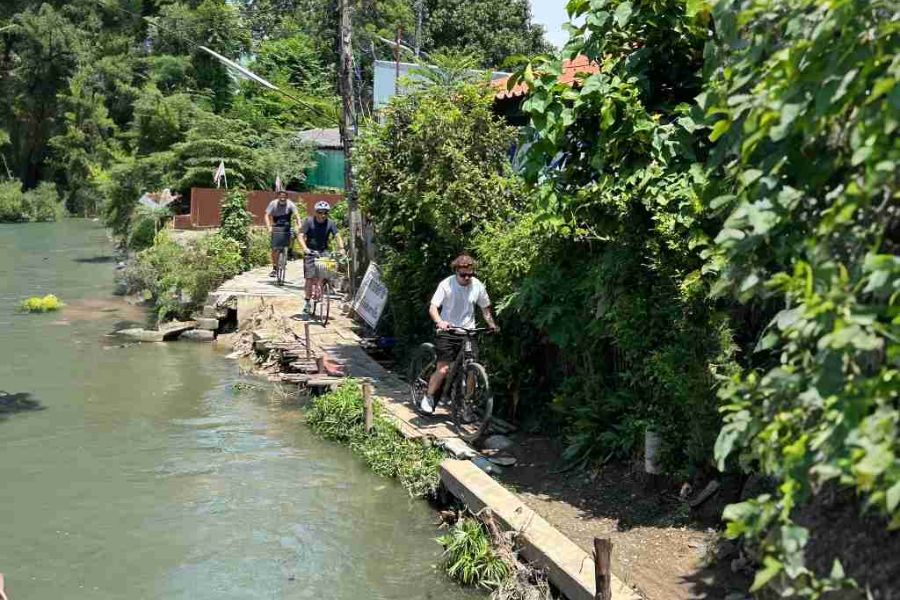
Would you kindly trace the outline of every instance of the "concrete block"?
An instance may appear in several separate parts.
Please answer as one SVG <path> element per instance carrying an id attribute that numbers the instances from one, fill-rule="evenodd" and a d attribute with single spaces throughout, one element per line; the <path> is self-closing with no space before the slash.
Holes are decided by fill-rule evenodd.
<path id="1" fill-rule="evenodd" d="M 201 318 L 197 320 L 197 327 L 200 329 L 214 331 L 218 330 L 219 324 L 219 320 L 215 318 Z"/>
<path id="2" fill-rule="evenodd" d="M 595 589 L 593 557 L 566 537 L 526 505 L 514 494 L 495 481 L 471 462 L 448 459 L 441 463 L 441 480 L 450 492 L 465 503 L 471 511 L 476 513 L 486 507 L 490 508 L 504 530 L 518 532 L 521 545 L 521 554 L 524 559 L 546 569 L 550 580 L 568 600 L 595 600 Z M 639 600 L 638 594 L 613 575 L 612 582 L 612 600 Z"/>
<path id="3" fill-rule="evenodd" d="M 204 342 L 215 340 L 215 332 L 210 330 L 194 329 L 183 333 L 179 336 L 179 340 L 198 341 Z"/>

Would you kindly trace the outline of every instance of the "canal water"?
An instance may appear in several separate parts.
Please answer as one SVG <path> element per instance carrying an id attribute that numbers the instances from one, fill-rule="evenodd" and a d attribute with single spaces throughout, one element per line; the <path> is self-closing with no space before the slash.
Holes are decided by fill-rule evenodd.
<path id="1" fill-rule="evenodd" d="M 101 225 L 79 219 L 54 224 L 0 225 L 0 391 L 30 394 L 43 410 L 0 416 L 0 572 L 5 573 L 10 600 L 107 599 L 346 599 L 467 598 L 476 596 L 450 583 L 436 567 L 440 554 L 433 514 L 423 502 L 410 500 L 397 484 L 373 475 L 344 448 L 317 439 L 304 427 L 297 402 L 274 395 L 269 385 L 243 391 L 237 366 L 211 345 L 180 343 L 127 345 L 105 334 L 127 321 L 143 321 L 143 312 L 112 296 L 114 265 L 111 246 Z M 69 306 L 59 313 L 27 316 L 16 311 L 23 297 L 55 293 Z"/>

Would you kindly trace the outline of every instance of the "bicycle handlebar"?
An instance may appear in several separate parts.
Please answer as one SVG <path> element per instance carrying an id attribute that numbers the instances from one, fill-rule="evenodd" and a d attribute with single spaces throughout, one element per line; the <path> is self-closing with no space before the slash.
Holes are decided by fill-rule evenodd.
<path id="1" fill-rule="evenodd" d="M 495 331 L 488 327 L 484 327 L 469 329 L 457 327 L 452 327 L 445 330 L 438 330 L 438 334 L 444 334 L 460 336 L 472 336 L 485 333 L 492 333 Z"/>

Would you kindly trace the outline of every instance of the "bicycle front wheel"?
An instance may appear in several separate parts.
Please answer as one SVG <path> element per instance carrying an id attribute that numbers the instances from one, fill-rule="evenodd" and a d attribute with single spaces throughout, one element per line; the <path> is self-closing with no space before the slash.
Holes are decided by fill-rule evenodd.
<path id="1" fill-rule="evenodd" d="M 414 409 L 417 409 L 422 398 L 426 394 L 430 378 L 436 369 L 437 357 L 435 346 L 430 343 L 424 343 L 415 351 L 408 370 L 409 393 L 410 401 Z"/>
<path id="2" fill-rule="evenodd" d="M 326 281 L 321 284 L 321 296 L 318 300 L 316 307 L 316 316 L 323 326 L 327 326 L 330 315 L 330 307 L 331 285 Z"/>
<path id="3" fill-rule="evenodd" d="M 493 399 L 488 378 L 485 370 L 480 364 L 472 362 L 465 365 L 464 369 L 456 383 L 455 398 L 453 405 L 453 419 L 459 434 L 464 440 L 470 443 L 474 442 L 481 438 L 488 429 L 492 415 Z"/>
<path id="4" fill-rule="evenodd" d="M 278 258 L 278 262 L 276 270 L 276 284 L 280 286 L 284 285 L 285 279 L 287 259 L 287 250 L 283 248 L 279 251 Z"/>

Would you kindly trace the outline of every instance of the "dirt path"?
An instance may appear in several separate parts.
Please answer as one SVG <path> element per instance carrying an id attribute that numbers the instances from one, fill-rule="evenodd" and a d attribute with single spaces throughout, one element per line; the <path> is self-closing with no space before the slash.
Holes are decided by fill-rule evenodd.
<path id="1" fill-rule="evenodd" d="M 515 467 L 507 469 L 500 476 L 501 481 L 517 491 L 526 504 L 585 550 L 590 552 L 594 537 L 609 537 L 613 543 L 613 571 L 624 581 L 650 600 L 722 599 L 746 589 L 746 581 L 732 575 L 725 564 L 712 571 L 705 566 L 715 550 L 716 532 L 692 523 L 686 505 L 668 491 L 658 492 L 648 491 L 639 474 L 625 465 L 609 465 L 597 471 L 561 472 L 560 448 L 551 438 L 536 436 L 515 436 L 516 445 L 512 451 L 520 459 Z"/>

